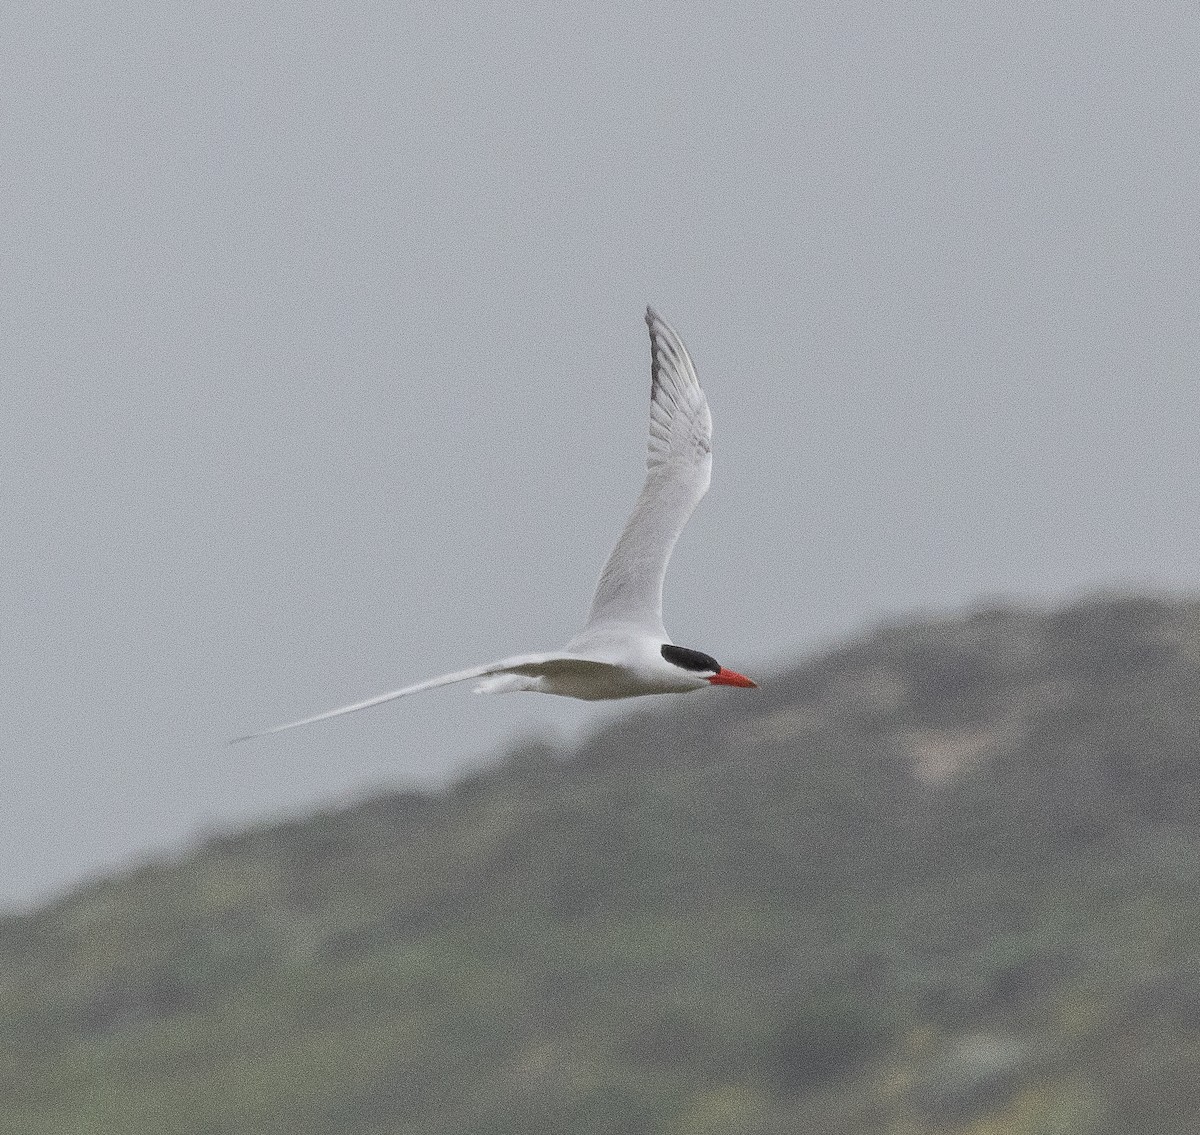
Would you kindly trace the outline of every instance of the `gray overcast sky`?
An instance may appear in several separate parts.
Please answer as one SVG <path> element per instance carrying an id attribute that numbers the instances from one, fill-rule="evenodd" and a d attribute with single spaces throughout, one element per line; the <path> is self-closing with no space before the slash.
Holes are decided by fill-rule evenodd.
<path id="1" fill-rule="evenodd" d="M 0 16 L 0 207 L 3 211 L 0 626 L 3 688 L 0 901 L 26 902 L 128 858 L 212 830 L 412 780 L 431 782 L 525 734 L 571 735 L 615 712 L 547 698 L 476 698 L 458 688 L 230 750 L 221 739 L 515 650 L 559 646 L 574 630 L 642 477 L 648 365 L 642 306 L 651 300 L 685 335 L 716 420 L 714 486 L 681 543 L 667 584 L 672 636 L 759 677 L 816 645 L 898 611 L 951 608 L 985 596 L 1054 598 L 1131 582 L 1194 590 L 1200 577 L 1200 527 L 1196 526 L 1200 25 L 1186 3 L 564 4 L 44 3 Z"/>

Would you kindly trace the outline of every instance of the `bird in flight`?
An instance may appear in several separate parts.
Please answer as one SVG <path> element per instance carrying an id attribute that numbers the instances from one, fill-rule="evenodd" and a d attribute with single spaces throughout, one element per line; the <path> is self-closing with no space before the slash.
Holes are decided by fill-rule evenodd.
<path id="1" fill-rule="evenodd" d="M 234 739 L 239 742 L 373 707 L 414 693 L 475 679 L 475 692 L 533 691 L 586 700 L 617 699 L 651 694 L 684 693 L 713 686 L 755 688 L 753 680 L 723 666 L 706 653 L 672 644 L 662 621 L 662 589 L 669 558 L 683 528 L 709 486 L 711 474 L 711 416 L 694 367 L 679 335 L 649 307 L 645 316 L 651 344 L 651 405 L 646 480 L 632 513 L 601 574 L 585 626 L 562 650 L 518 655 L 452 672 L 349 705 Z"/>

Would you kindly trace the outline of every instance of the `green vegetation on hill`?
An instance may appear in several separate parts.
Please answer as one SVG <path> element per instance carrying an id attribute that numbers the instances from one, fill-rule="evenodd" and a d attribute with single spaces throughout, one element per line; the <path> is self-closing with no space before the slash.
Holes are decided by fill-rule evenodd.
<path id="1" fill-rule="evenodd" d="M 955 618 L 895 624 L 767 682 L 758 694 L 662 702 L 567 754 L 529 745 L 441 793 L 392 793 L 343 811 L 214 840 L 188 857 L 89 885 L 41 912 L 0 922 L 0 1134 L 5 1135 L 638 1135 L 789 1135 L 808 1131 L 849 1135 L 1112 1135 L 1193 1132 L 1200 1094 L 1200 603 L 1130 598 L 1088 601 L 1053 613 L 987 608 Z"/>

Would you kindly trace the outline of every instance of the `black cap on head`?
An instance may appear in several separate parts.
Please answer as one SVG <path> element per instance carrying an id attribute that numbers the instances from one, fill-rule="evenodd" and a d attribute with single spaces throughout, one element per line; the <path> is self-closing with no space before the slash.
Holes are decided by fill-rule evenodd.
<path id="1" fill-rule="evenodd" d="M 711 656 L 695 650 L 679 647 L 672 644 L 664 644 L 661 648 L 662 656 L 669 662 L 682 669 L 698 673 L 719 673 L 723 667 Z"/>

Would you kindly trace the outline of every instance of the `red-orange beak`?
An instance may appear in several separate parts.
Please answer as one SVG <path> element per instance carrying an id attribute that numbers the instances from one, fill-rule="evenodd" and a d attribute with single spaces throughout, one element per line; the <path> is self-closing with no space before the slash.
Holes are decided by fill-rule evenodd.
<path id="1" fill-rule="evenodd" d="M 757 683 L 739 673 L 728 669 L 722 668 L 718 673 L 708 678 L 711 685 L 724 685 L 745 688 L 757 688 Z"/>

